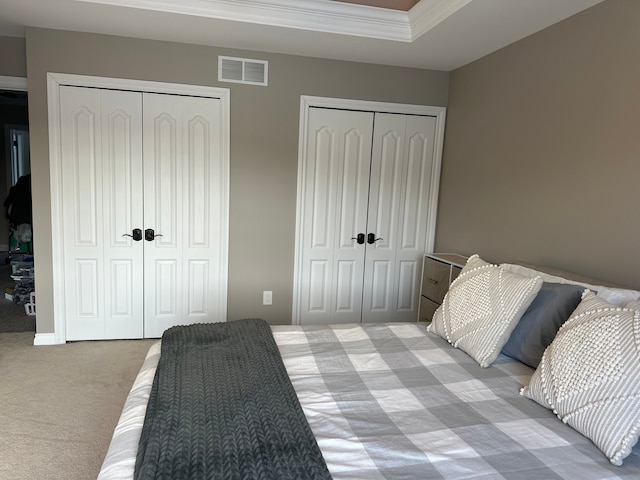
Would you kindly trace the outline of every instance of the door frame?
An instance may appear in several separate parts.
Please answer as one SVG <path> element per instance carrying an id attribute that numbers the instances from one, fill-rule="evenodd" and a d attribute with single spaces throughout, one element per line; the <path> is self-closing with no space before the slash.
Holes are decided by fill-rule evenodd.
<path id="1" fill-rule="evenodd" d="M 306 175 L 306 163 L 307 133 L 309 114 L 309 109 L 313 107 L 385 113 L 424 115 L 436 117 L 436 139 L 434 147 L 434 160 L 432 166 L 430 191 L 427 222 L 427 233 L 424 249 L 425 253 L 432 253 L 435 239 L 437 207 L 446 115 L 446 107 L 392 103 L 310 96 L 301 95 L 300 104 L 298 167 L 294 261 L 292 316 L 292 324 L 299 325 L 300 319 L 302 268 L 303 213 L 305 209 L 304 200 L 305 196 L 304 179 Z"/>
<path id="2" fill-rule="evenodd" d="M 17 181 L 17 177 L 14 182 L 14 175 L 16 171 L 14 168 L 15 159 L 13 155 L 13 149 L 11 143 L 11 135 L 13 131 L 17 131 L 26 132 L 29 136 L 29 126 L 22 124 L 5 124 L 5 134 L 6 158 L 11 160 L 7 164 L 7 192 Z M 29 174 L 30 172 L 30 161 L 29 163 Z M 19 178 L 22 175 L 18 175 Z"/>
<path id="3" fill-rule="evenodd" d="M 128 79 L 67 74 L 48 72 L 47 77 L 49 156 L 50 168 L 52 249 L 54 334 L 53 343 L 66 343 L 66 313 L 64 297 L 64 257 L 62 219 L 62 155 L 60 137 L 60 86 L 87 87 L 169 94 L 199 97 L 216 98 L 221 101 L 222 119 L 221 132 L 223 176 L 222 182 L 223 188 L 222 196 L 223 202 L 221 216 L 222 239 L 219 278 L 219 284 L 223 290 L 218 310 L 220 319 L 227 317 L 228 265 L 229 207 L 230 125 L 230 89 L 224 88 Z"/>

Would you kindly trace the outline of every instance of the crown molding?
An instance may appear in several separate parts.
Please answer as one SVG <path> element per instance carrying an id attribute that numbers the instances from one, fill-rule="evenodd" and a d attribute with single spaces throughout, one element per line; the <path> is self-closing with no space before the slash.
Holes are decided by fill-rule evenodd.
<path id="1" fill-rule="evenodd" d="M 171 0 L 75 0 L 79 2 L 155 11 L 174 14 L 187 15 L 274 26 L 403 42 L 411 42 L 473 0 L 422 0 L 408 12 L 326 0 L 185 0 L 178 2 Z"/>
<path id="2" fill-rule="evenodd" d="M 411 42 L 411 31 L 408 20 L 408 13 L 326 0 L 183 0 L 179 2 L 168 0 L 75 0 L 79 2 L 91 3 L 155 11 L 175 14 L 196 16 L 272 26 L 341 34 L 407 42 Z"/>
<path id="3" fill-rule="evenodd" d="M 411 27 L 411 41 L 415 40 L 464 7 L 474 0 L 420 0 L 408 13 L 409 18 L 408 20 Z"/>

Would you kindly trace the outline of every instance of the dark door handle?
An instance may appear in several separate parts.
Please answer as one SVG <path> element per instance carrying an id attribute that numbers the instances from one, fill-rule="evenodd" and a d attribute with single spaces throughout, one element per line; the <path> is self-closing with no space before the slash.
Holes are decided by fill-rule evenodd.
<path id="1" fill-rule="evenodd" d="M 160 234 L 156 234 L 153 229 L 146 229 L 145 232 L 145 240 L 148 241 L 153 241 L 156 237 L 160 237 L 164 235 Z"/>
<path id="2" fill-rule="evenodd" d="M 364 244 L 365 240 L 365 236 L 364 233 L 360 233 L 356 235 L 358 236 L 350 238 L 353 239 L 357 240 L 357 243 L 360 244 Z"/>
<path id="3" fill-rule="evenodd" d="M 138 241 L 142 240 L 142 230 L 138 228 L 134 229 L 133 228 L 132 234 L 124 234 L 121 236 L 126 236 L 131 237 L 134 241 Z"/>
<path id="4" fill-rule="evenodd" d="M 367 236 L 367 243 L 369 244 L 373 244 L 377 241 L 380 240 L 384 240 L 381 238 L 375 238 L 375 234 L 373 233 L 369 233 Z"/>

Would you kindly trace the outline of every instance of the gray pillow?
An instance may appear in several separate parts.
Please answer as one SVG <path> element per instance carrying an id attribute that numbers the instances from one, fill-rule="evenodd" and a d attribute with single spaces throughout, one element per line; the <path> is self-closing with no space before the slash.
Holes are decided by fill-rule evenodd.
<path id="1" fill-rule="evenodd" d="M 585 288 L 577 285 L 544 282 L 538 294 L 514 329 L 509 339 L 503 348 L 501 352 L 534 368 L 538 366 L 545 349 L 550 345 L 559 329 L 571 315 L 581 301 L 581 296 Z"/>

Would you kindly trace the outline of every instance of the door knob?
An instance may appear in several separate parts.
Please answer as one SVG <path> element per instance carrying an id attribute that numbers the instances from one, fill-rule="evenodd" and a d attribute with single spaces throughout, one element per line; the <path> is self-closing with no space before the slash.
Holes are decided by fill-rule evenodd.
<path id="1" fill-rule="evenodd" d="M 146 229 L 145 232 L 145 240 L 148 241 L 153 241 L 156 237 L 160 237 L 164 235 L 160 234 L 156 234 L 153 229 Z"/>
<path id="2" fill-rule="evenodd" d="M 367 236 L 367 243 L 369 244 L 373 244 L 377 241 L 380 240 L 384 240 L 381 238 L 375 238 L 375 234 L 373 233 L 369 233 Z"/>
<path id="3" fill-rule="evenodd" d="M 359 244 L 363 244 L 365 241 L 365 237 L 364 233 L 360 233 L 356 235 L 358 236 L 350 238 L 353 239 L 357 240 L 358 245 Z"/>
<path id="4" fill-rule="evenodd" d="M 131 237 L 134 241 L 138 241 L 142 240 L 142 230 L 138 228 L 134 228 L 136 229 L 133 229 L 132 234 L 124 234 L 121 236 L 126 236 Z"/>

